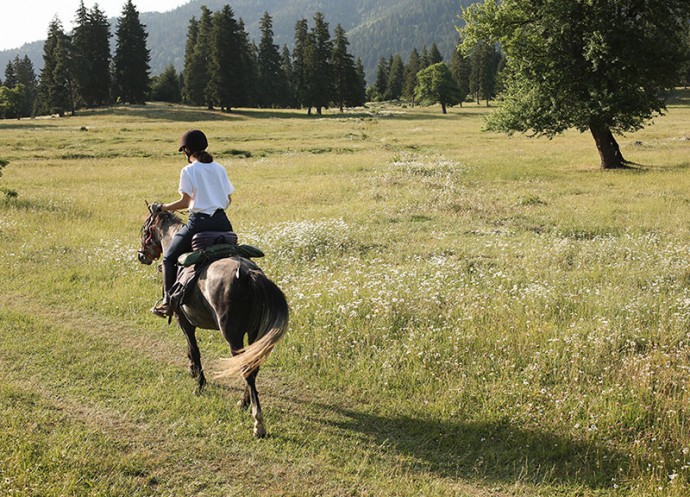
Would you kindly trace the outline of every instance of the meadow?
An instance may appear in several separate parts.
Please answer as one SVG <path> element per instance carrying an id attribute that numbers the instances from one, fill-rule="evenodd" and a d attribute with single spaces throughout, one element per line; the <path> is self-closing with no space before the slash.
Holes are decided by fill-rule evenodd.
<path id="1" fill-rule="evenodd" d="M 572 131 L 552 140 L 482 133 L 482 119 L 492 109 L 473 105 L 451 109 L 446 117 L 436 108 L 373 107 L 350 113 L 308 117 L 302 112 L 243 110 L 230 114 L 157 104 L 86 111 L 75 117 L 0 122 L 0 157 L 8 160 L 0 186 L 18 191 L 18 197 L 0 200 L 0 496 L 76 496 L 681 496 L 690 493 L 690 95 L 681 92 L 654 125 L 620 139 L 623 154 L 636 164 L 627 170 L 602 171 L 592 137 Z M 286 293 L 291 307 L 291 327 L 257 378 L 269 437 L 253 440 L 250 415 L 234 406 L 243 391 L 240 381 L 212 380 L 202 396 L 194 396 L 182 331 L 148 312 L 160 294 L 160 274 L 135 260 L 146 201 L 175 201 L 182 158 L 176 151 L 179 134 L 195 126 L 207 132 L 215 158 L 225 165 L 237 190 L 229 214 L 242 243 L 256 244 L 267 256 L 257 262 Z M 229 351 L 218 332 L 198 332 L 206 372 Z"/>

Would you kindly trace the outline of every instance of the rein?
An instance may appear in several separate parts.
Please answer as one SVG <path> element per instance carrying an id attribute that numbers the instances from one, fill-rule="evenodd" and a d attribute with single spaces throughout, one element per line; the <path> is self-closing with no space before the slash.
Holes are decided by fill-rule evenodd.
<path id="1" fill-rule="evenodd" d="M 156 215 L 152 213 L 146 221 L 142 230 L 142 241 L 140 250 L 138 252 L 139 256 L 143 256 L 152 261 L 156 260 L 163 254 L 163 249 L 160 240 L 155 240 L 154 233 L 155 219 Z"/>

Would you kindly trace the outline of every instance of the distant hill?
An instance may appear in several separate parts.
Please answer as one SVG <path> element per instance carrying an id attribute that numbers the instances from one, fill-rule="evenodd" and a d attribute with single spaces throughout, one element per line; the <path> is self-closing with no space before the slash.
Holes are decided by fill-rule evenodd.
<path id="1" fill-rule="evenodd" d="M 291 49 L 294 42 L 294 25 L 300 19 L 307 19 L 311 22 L 314 13 L 320 11 L 324 13 L 333 34 L 336 25 L 340 23 L 347 32 L 352 55 L 362 59 L 370 83 L 373 79 L 379 58 L 399 53 L 406 59 L 413 47 L 422 48 L 435 42 L 444 56 L 449 58 L 457 40 L 457 33 L 455 26 L 459 25 L 460 5 L 469 5 L 475 0 L 233 0 L 194 0 L 178 8 L 164 13 L 141 13 L 141 21 L 146 25 L 149 36 L 148 43 L 151 54 L 152 75 L 159 74 L 170 62 L 180 71 L 183 65 L 187 26 L 192 16 L 199 17 L 201 6 L 205 5 L 214 12 L 229 3 L 237 18 L 243 19 L 251 38 L 258 44 L 260 38 L 259 19 L 267 10 L 273 18 L 275 43 L 281 46 L 287 44 Z M 37 74 L 43 66 L 42 56 L 43 42 L 34 42 L 13 50 L 0 51 L 0 77 L 4 72 L 7 62 L 17 55 L 28 55 L 34 64 Z M 111 25 L 115 26 L 116 20 L 111 18 Z"/>

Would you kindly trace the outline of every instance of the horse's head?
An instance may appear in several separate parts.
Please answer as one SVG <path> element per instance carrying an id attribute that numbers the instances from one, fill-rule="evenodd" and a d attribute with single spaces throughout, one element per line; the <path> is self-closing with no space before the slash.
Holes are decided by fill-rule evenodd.
<path id="1" fill-rule="evenodd" d="M 151 212 L 147 218 L 141 230 L 141 241 L 140 248 L 138 252 L 138 259 L 140 263 L 150 265 L 160 257 L 163 251 L 161 240 L 161 231 L 157 219 L 160 213 Z"/>

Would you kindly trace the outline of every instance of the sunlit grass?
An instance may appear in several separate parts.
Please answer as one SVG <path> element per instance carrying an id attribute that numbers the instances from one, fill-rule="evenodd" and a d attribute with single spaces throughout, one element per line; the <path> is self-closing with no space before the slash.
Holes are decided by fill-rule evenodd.
<path id="1" fill-rule="evenodd" d="M 157 104 L 87 112 L 74 118 L 0 122 L 1 156 L 11 161 L 0 183 L 19 192 L 19 198 L 1 200 L 0 240 L 3 298 L 0 307 L 1 444 L 0 493 L 35 495 L 685 495 L 689 488 L 690 330 L 689 203 L 690 107 L 674 106 L 650 128 L 621 139 L 623 154 L 638 166 L 622 171 L 601 172 L 592 138 L 572 131 L 551 141 L 481 133 L 484 107 L 454 108 L 444 117 L 438 109 L 386 108 L 309 118 L 296 111 L 244 111 L 228 114 Z M 185 375 L 184 339 L 178 329 L 166 326 L 147 313 L 160 291 L 159 273 L 136 262 L 139 230 L 145 214 L 144 200 L 174 200 L 182 159 L 176 152 L 178 135 L 192 127 L 202 127 L 237 188 L 229 214 L 242 242 L 256 244 L 268 255 L 258 263 L 286 291 L 292 310 L 290 331 L 258 378 L 271 439 L 252 442 L 249 417 L 232 406 L 235 399 L 216 384 L 200 399 L 192 396 L 193 381 Z M 202 357 L 207 368 L 228 352 L 220 334 L 201 332 Z"/>

